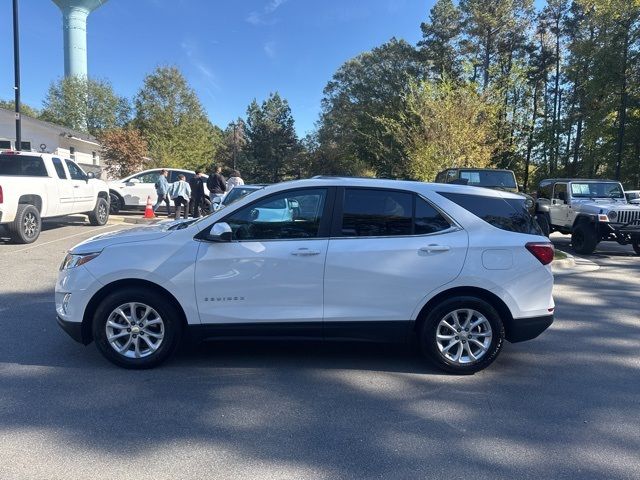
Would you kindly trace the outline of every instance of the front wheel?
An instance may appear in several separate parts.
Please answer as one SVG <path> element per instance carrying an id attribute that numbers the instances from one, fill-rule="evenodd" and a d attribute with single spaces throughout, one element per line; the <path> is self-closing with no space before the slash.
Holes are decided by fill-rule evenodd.
<path id="1" fill-rule="evenodd" d="M 636 254 L 640 256 L 640 239 L 636 240 L 634 240 L 632 244 L 634 250 Z"/>
<path id="2" fill-rule="evenodd" d="M 88 217 L 91 225 L 96 226 L 102 226 L 106 224 L 109 218 L 109 206 L 104 198 L 100 197 L 97 200 L 96 205 L 93 211 L 88 214 Z"/>
<path id="3" fill-rule="evenodd" d="M 41 231 L 41 218 L 38 210 L 35 206 L 28 204 L 19 204 L 14 222 L 8 225 L 11 239 L 14 243 L 25 244 L 29 244 L 34 242 L 38 238 Z"/>
<path id="4" fill-rule="evenodd" d="M 482 299 L 471 297 L 454 297 L 443 302 L 429 313 L 422 327 L 420 341 L 423 354 L 432 360 L 441 369 L 448 372 L 461 375 L 472 374 L 489 366 L 497 357 L 503 345 L 505 336 L 504 325 L 499 315 L 491 305 Z"/>
<path id="5" fill-rule="evenodd" d="M 598 239 L 596 230 L 591 224 L 584 222 L 576 226 L 573 231 L 571 240 L 574 250 L 579 254 L 583 254 L 588 255 L 594 252 L 598 243 Z"/>
<path id="6" fill-rule="evenodd" d="M 93 323 L 93 334 L 98 350 L 111 362 L 121 367 L 133 369 L 146 369 L 156 367 L 166 360 L 175 350 L 181 338 L 181 323 L 179 313 L 169 301 L 148 290 L 134 289 L 113 293 L 103 300 L 96 311 Z"/>

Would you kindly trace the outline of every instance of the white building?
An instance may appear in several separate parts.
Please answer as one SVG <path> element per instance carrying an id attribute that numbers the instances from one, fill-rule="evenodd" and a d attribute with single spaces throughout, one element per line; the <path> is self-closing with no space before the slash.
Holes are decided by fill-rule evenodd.
<path id="1" fill-rule="evenodd" d="M 76 131 L 69 128 L 36 119 L 22 114 L 21 131 L 23 151 L 30 151 L 56 154 L 75 161 L 87 172 L 91 171 L 97 174 L 101 173 L 100 156 L 101 147 L 96 138 L 88 134 Z M 10 150 L 15 149 L 15 111 L 0 108 L 0 150 Z"/>

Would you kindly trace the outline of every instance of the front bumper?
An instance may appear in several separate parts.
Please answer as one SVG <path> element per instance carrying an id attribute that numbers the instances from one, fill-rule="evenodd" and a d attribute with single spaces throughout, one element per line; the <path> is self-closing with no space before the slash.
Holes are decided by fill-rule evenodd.
<path id="1" fill-rule="evenodd" d="M 60 316 L 57 316 L 57 321 L 60 327 L 73 339 L 78 342 L 86 345 L 87 343 L 83 337 L 82 323 L 63 320 Z"/>
<path id="2" fill-rule="evenodd" d="M 554 319 L 554 314 L 542 316 L 525 318 L 519 318 L 509 321 L 506 327 L 506 338 L 509 342 L 514 343 L 530 340 L 536 338 L 552 324 Z"/>

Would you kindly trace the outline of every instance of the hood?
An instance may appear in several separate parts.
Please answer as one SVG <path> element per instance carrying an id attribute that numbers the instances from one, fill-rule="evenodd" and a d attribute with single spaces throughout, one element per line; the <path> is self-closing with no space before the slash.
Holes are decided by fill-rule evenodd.
<path id="1" fill-rule="evenodd" d="M 135 228 L 100 234 L 82 242 L 71 249 L 71 253 L 91 253 L 98 252 L 109 246 L 120 244 L 145 241 L 154 241 L 170 234 L 171 232 L 166 224 L 164 225 L 144 226 Z"/>

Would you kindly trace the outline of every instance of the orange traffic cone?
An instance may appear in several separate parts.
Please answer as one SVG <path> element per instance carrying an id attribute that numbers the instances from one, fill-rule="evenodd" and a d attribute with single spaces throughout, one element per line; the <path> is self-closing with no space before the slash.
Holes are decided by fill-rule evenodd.
<path id="1" fill-rule="evenodd" d="M 151 197 L 149 195 L 147 201 L 147 202 L 143 218 L 148 218 L 146 219 L 155 218 L 155 214 L 154 214 L 151 201 Z"/>

